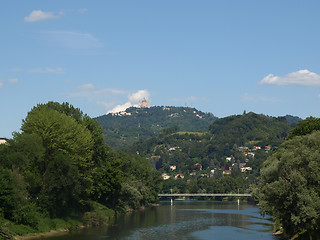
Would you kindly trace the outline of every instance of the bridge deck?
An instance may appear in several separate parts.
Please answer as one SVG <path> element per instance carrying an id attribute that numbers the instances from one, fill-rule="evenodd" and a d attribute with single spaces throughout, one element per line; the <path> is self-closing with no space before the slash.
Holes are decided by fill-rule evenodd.
<path id="1" fill-rule="evenodd" d="M 158 194 L 159 197 L 251 197 L 251 194 L 229 194 L 217 193 L 213 194 L 207 193 L 178 193 L 180 194 L 175 193 L 173 194 Z"/>

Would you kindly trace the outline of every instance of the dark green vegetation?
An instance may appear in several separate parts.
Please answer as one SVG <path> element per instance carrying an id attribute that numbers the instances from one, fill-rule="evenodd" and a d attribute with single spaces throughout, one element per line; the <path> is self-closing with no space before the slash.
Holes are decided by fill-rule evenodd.
<path id="1" fill-rule="evenodd" d="M 117 149 L 123 149 L 131 145 L 138 140 L 156 136 L 165 128 L 177 126 L 183 131 L 190 131 L 194 132 L 199 131 L 207 131 L 209 124 L 213 122 L 216 118 L 212 114 L 199 111 L 194 108 L 182 107 L 165 107 L 155 106 L 157 107 L 145 108 L 138 108 L 132 107 L 127 109 L 124 113 L 130 115 L 114 115 L 110 114 L 102 116 L 96 118 L 97 122 L 102 126 L 106 139 L 107 144 L 111 147 Z"/>
<path id="2" fill-rule="evenodd" d="M 14 133 L 8 144 L 0 144 L 0 237 L 48 231 L 52 229 L 71 228 L 77 225 L 98 225 L 114 214 L 147 205 L 156 201 L 158 192 L 201 193 L 223 193 L 252 192 L 256 195 L 258 183 L 261 177 L 261 205 L 266 212 L 275 216 L 290 234 L 306 228 L 313 234 L 316 230 L 319 209 L 318 200 L 311 203 L 311 199 L 318 199 L 317 178 L 318 141 L 319 120 L 311 117 L 299 123 L 295 129 L 298 118 L 290 116 L 280 117 L 271 117 L 260 114 L 248 113 L 217 119 L 211 114 L 205 114 L 195 109 L 177 107 L 128 108 L 125 116 L 104 116 L 97 118 L 102 127 L 97 122 L 67 103 L 62 104 L 51 102 L 34 107 L 23 121 L 20 133 Z M 287 213 L 291 209 L 298 209 L 302 215 Z M 118 149 L 123 149 L 123 152 L 113 150 L 107 145 L 106 141 Z M 269 157 L 265 167 L 260 177 L 260 170 L 263 163 Z M 295 189 L 302 193 L 291 194 Z M 160 174 L 168 180 L 163 181 Z"/>
<path id="3" fill-rule="evenodd" d="M 0 239 L 6 236 L 48 231 L 52 229 L 67 228 L 82 224 L 98 224 L 118 212 L 123 212 L 130 208 L 134 209 L 155 202 L 161 185 L 161 179 L 160 174 L 152 169 L 148 160 L 136 155 L 131 155 L 114 151 L 106 144 L 100 127 L 97 122 L 67 103 L 60 104 L 53 102 L 45 104 L 40 104 L 32 109 L 23 121 L 21 128 L 21 133 L 14 133 L 13 138 L 6 144 L 0 145 Z"/>
<path id="4" fill-rule="evenodd" d="M 209 131 L 195 132 L 182 131 L 181 126 L 176 126 L 164 129 L 156 136 L 146 139 L 142 139 L 128 148 L 129 152 L 134 153 L 138 152 L 142 156 L 149 159 L 153 167 L 163 174 L 164 177 L 170 179 L 165 180 L 162 192 L 167 193 L 173 192 L 178 193 L 232 193 L 253 191 L 260 175 L 261 164 L 266 160 L 272 150 L 278 147 L 284 140 L 293 126 L 288 124 L 285 117 L 269 117 L 261 114 L 247 113 L 247 114 L 235 115 L 216 120 L 208 127 Z"/>
<path id="5" fill-rule="evenodd" d="M 311 117 L 305 120 L 300 122 L 296 128 L 289 134 L 289 138 L 267 159 L 261 171 L 260 192 L 260 205 L 263 211 L 273 216 L 283 227 L 285 236 L 290 237 L 296 234 L 300 234 L 299 239 L 319 239 L 320 233 L 319 227 L 320 221 L 320 133 L 320 119 Z"/>

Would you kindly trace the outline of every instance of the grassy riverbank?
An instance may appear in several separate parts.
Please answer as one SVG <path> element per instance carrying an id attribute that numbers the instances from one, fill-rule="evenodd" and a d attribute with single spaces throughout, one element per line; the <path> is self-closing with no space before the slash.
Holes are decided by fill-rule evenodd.
<path id="1" fill-rule="evenodd" d="M 24 240 L 55 235 L 60 233 L 64 233 L 69 231 L 74 230 L 88 226 L 95 226 L 100 225 L 107 224 L 107 221 L 115 215 L 115 211 L 95 202 L 90 203 L 92 210 L 87 212 L 80 216 L 72 216 L 65 218 L 55 218 L 53 219 L 44 217 L 40 218 L 38 224 L 34 227 L 24 225 L 20 224 L 16 224 L 10 221 L 6 220 L 2 220 L 0 230 L 0 240 L 13 239 Z"/>

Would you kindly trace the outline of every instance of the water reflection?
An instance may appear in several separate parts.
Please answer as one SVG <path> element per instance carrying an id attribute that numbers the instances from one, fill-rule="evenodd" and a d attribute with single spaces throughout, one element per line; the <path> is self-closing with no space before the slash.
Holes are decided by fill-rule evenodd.
<path id="1" fill-rule="evenodd" d="M 117 239 L 164 239 L 168 240 L 175 239 L 242 239 L 250 240 L 257 239 L 267 240 L 274 239 L 272 235 L 272 222 L 267 218 L 261 216 L 258 208 L 254 205 L 243 203 L 239 205 L 235 202 L 216 202 L 194 201 L 176 201 L 173 206 L 168 202 L 162 202 L 159 206 L 125 215 L 114 218 L 108 227 L 88 229 L 85 229 L 77 233 L 74 233 L 50 239 L 58 240 Z"/>

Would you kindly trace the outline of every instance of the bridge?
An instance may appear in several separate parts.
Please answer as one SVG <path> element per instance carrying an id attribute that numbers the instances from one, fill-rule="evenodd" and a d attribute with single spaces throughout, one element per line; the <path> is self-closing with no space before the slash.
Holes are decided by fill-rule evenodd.
<path id="1" fill-rule="evenodd" d="M 214 194 L 206 193 L 173 193 L 171 194 L 158 194 L 158 197 L 194 197 L 251 197 L 252 195 L 248 193 L 240 194 L 236 194 L 230 193 L 232 194 L 220 193 L 212 193 Z"/>

